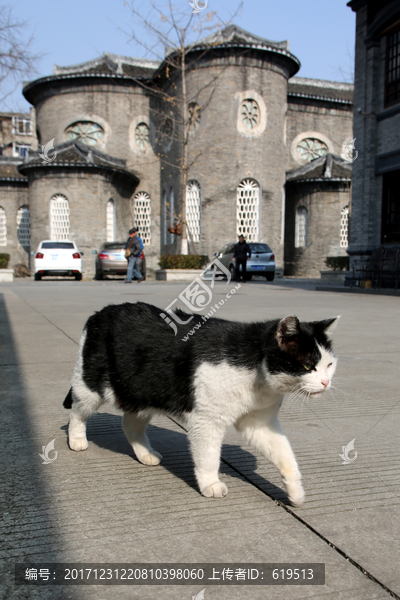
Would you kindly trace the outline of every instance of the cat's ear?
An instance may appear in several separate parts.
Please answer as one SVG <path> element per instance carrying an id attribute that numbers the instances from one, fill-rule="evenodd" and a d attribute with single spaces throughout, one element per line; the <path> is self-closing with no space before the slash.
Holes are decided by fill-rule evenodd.
<path id="1" fill-rule="evenodd" d="M 326 335 L 331 335 L 333 331 L 334 331 L 338 324 L 340 319 L 340 315 L 334 318 L 324 320 L 317 323 L 319 329 L 323 331 Z"/>
<path id="2" fill-rule="evenodd" d="M 275 335 L 277 341 L 280 348 L 285 351 L 292 353 L 297 349 L 298 345 L 298 335 L 300 331 L 300 325 L 299 321 L 297 317 L 293 315 L 286 317 L 279 322 L 277 328 Z"/>

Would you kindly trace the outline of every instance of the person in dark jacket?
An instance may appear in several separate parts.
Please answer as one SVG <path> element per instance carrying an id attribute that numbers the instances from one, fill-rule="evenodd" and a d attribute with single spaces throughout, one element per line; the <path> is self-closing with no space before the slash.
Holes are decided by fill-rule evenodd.
<path id="1" fill-rule="evenodd" d="M 132 283 L 132 279 L 133 275 L 137 278 L 139 284 L 144 279 L 140 271 L 136 266 L 137 261 L 142 249 L 141 243 L 138 241 L 137 234 L 138 230 L 135 227 L 129 230 L 129 237 L 125 245 L 125 250 L 130 249 L 130 254 L 128 258 L 127 257 L 128 263 L 127 275 L 125 283 Z"/>
<path id="2" fill-rule="evenodd" d="M 238 243 L 235 245 L 234 249 L 233 260 L 235 264 L 235 280 L 239 282 L 242 276 L 242 282 L 246 282 L 246 269 L 247 259 L 251 257 L 251 250 L 248 244 L 244 239 L 243 235 L 240 235 Z M 242 270 L 240 272 L 240 266 L 242 266 Z"/>

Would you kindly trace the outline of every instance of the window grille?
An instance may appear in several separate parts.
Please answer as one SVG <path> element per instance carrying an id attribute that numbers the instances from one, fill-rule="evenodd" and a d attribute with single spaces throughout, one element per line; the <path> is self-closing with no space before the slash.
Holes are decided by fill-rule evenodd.
<path id="1" fill-rule="evenodd" d="M 93 146 L 97 145 L 98 141 L 103 139 L 104 135 L 104 131 L 102 127 L 96 123 L 89 121 L 84 121 L 75 123 L 68 127 L 65 131 L 65 136 L 66 140 L 71 141 L 79 141 L 85 143 L 86 145 Z"/>
<path id="2" fill-rule="evenodd" d="M 314 138 L 305 138 L 299 142 L 296 148 L 296 151 L 302 161 L 310 162 L 327 154 L 328 152 L 328 147 L 325 143 L 318 139 Z"/>
<path id="3" fill-rule="evenodd" d="M 298 248 L 307 246 L 308 228 L 308 210 L 304 207 L 299 207 L 296 212 L 295 233 L 295 247 Z"/>
<path id="4" fill-rule="evenodd" d="M 241 111 L 242 121 L 243 125 L 249 130 L 253 129 L 258 125 L 259 121 L 260 110 L 257 102 L 253 99 L 247 99 L 242 102 L 242 113 Z"/>
<path id="5" fill-rule="evenodd" d="M 134 221 L 135 225 L 138 229 L 138 234 L 145 246 L 151 244 L 151 197 L 145 192 L 138 192 L 134 198 Z"/>
<path id="6" fill-rule="evenodd" d="M 252 241 L 253 242 L 259 241 L 259 203 L 260 189 L 257 183 L 251 179 L 245 179 L 239 185 L 237 191 L 237 233 L 238 235 L 242 234 L 248 242 Z"/>
<path id="7" fill-rule="evenodd" d="M 140 123 L 136 126 L 135 133 L 135 141 L 140 150 L 146 150 L 150 143 L 150 129 L 146 123 Z"/>
<path id="8" fill-rule="evenodd" d="M 30 212 L 28 207 L 19 207 L 17 214 L 17 236 L 19 245 L 23 247 L 30 247 Z"/>
<path id="9" fill-rule="evenodd" d="M 188 182 L 187 189 L 186 218 L 188 229 L 188 234 L 191 238 L 193 242 L 200 242 L 201 230 L 201 196 L 200 185 L 198 181 L 192 180 Z"/>
<path id="10" fill-rule="evenodd" d="M 7 229 L 6 214 L 4 208 L 0 207 L 0 246 L 7 246 Z"/>
<path id="11" fill-rule="evenodd" d="M 68 201 L 66 197 L 60 194 L 53 196 L 50 202 L 50 233 L 51 239 L 59 241 L 64 240 L 69 240 L 69 230 L 70 226 L 69 215 L 70 214 Z"/>
<path id="12" fill-rule="evenodd" d="M 387 107 L 394 105 L 400 102 L 400 29 L 399 29 L 387 36 L 386 74 L 385 105 Z"/>
<path id="13" fill-rule="evenodd" d="M 348 246 L 348 229 L 349 211 L 349 207 L 347 206 L 342 209 L 341 213 L 340 232 L 340 247 L 343 248 L 347 248 Z"/>
<path id="14" fill-rule="evenodd" d="M 109 242 L 115 241 L 116 217 L 115 206 L 114 202 L 111 198 L 107 203 L 106 210 L 106 241 Z"/>

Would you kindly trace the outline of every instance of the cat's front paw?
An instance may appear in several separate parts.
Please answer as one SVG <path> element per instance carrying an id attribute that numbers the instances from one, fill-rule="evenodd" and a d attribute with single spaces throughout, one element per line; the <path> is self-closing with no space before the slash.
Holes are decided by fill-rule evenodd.
<path id="1" fill-rule="evenodd" d="M 305 500 L 305 493 L 302 487 L 301 487 L 295 491 L 291 491 L 288 495 L 290 503 L 295 507 L 300 507 L 304 504 Z"/>
<path id="2" fill-rule="evenodd" d="M 201 490 L 202 495 L 206 497 L 211 497 L 220 498 L 226 496 L 228 492 L 228 490 L 227 486 L 223 483 L 219 481 L 216 482 L 202 489 Z"/>
<path id="3" fill-rule="evenodd" d="M 88 447 L 88 442 L 86 438 L 69 438 L 69 448 L 75 451 L 82 451 L 87 449 Z"/>
<path id="4" fill-rule="evenodd" d="M 143 464 L 153 466 L 160 464 L 160 463 L 162 459 L 162 455 L 157 452 L 153 450 L 151 453 L 143 454 L 139 456 L 137 456 L 138 460 Z"/>

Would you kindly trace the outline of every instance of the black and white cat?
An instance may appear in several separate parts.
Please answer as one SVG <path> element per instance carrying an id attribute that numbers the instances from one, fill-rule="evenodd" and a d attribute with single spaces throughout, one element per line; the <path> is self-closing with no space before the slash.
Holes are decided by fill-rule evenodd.
<path id="1" fill-rule="evenodd" d="M 284 393 L 294 393 L 315 398 L 330 387 L 337 363 L 328 334 L 336 324 L 337 318 L 314 322 L 301 322 L 294 316 L 258 323 L 239 323 L 213 318 L 204 321 L 197 314 L 186 328 L 201 323 L 195 334 L 184 343 L 160 316 L 163 311 L 154 306 L 139 302 L 135 304 L 110 305 L 90 317 L 83 330 L 71 387 L 63 406 L 71 409 L 68 433 L 70 448 L 76 451 L 87 449 L 86 420 L 106 401 L 123 410 L 123 430 L 139 461 L 147 465 L 158 465 L 162 456 L 152 449 L 145 430 L 153 414 L 159 412 L 177 416 L 187 428 L 197 481 L 202 494 L 207 497 L 224 497 L 228 489 L 218 476 L 222 441 L 227 427 L 233 424 L 251 445 L 271 461 L 280 471 L 289 499 L 293 505 L 300 506 L 305 498 L 297 462 L 288 440 L 282 432 L 277 416 Z M 182 321 L 189 316 L 177 311 Z M 180 331 L 187 333 L 184 325 Z"/>

